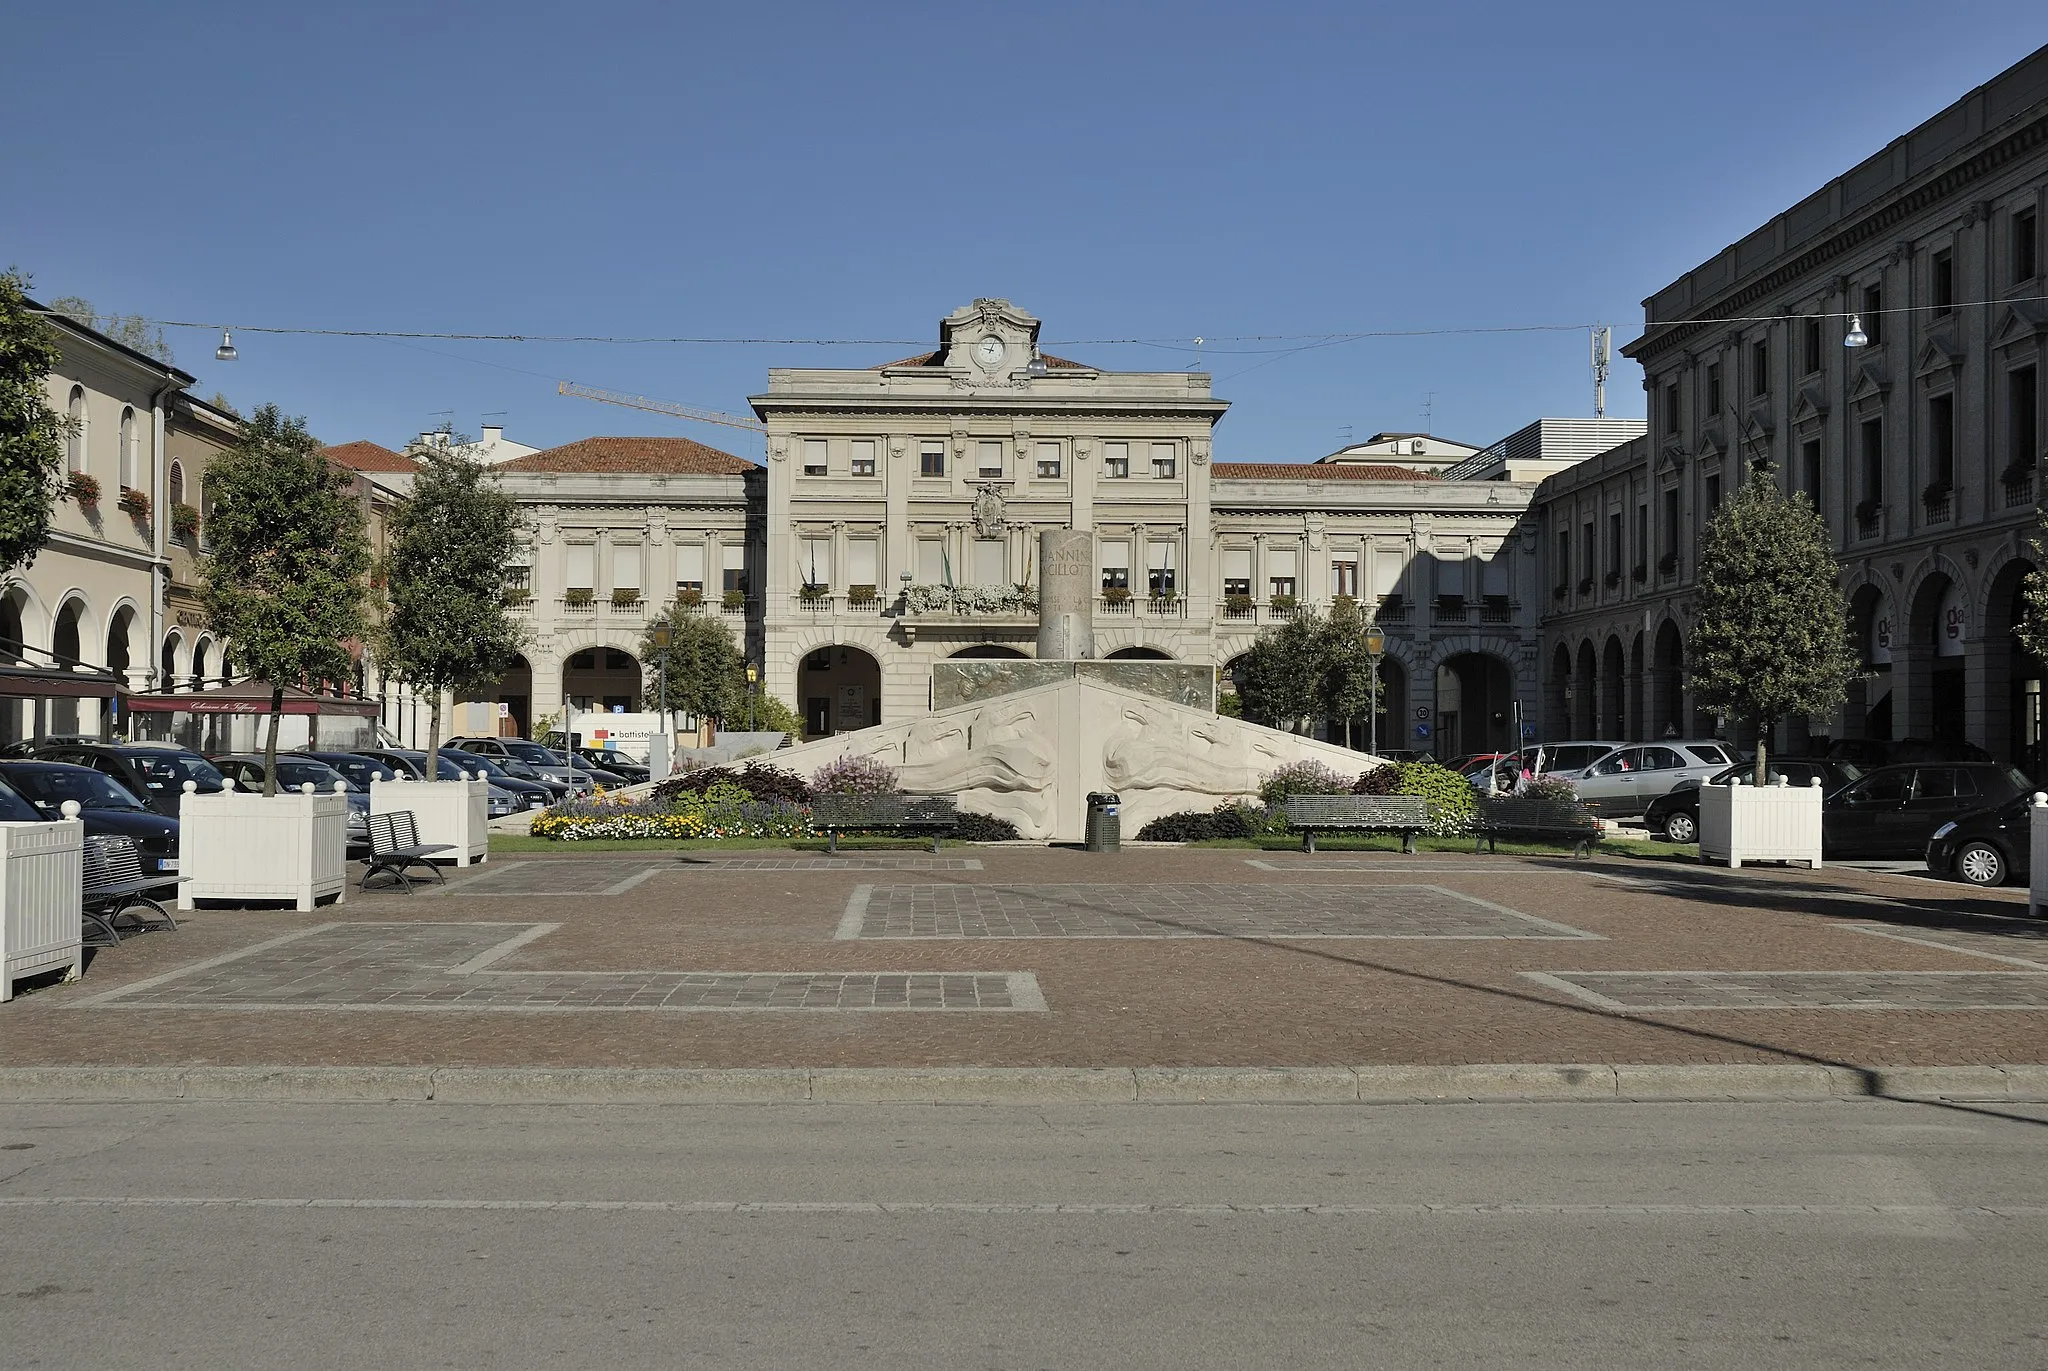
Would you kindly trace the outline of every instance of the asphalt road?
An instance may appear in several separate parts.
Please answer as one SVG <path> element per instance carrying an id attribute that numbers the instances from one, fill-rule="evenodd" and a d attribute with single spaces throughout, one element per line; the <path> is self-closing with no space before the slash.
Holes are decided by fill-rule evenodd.
<path id="1" fill-rule="evenodd" d="M 180 1104 L 0 1105 L 0 1343 L 9 1367 L 1068 1367 L 2048 1367 L 2041 1270 L 2048 1247 L 2048 1108 L 1868 1102 L 1805 1104 L 981 1107 L 739 1106 L 628 1108 Z"/>

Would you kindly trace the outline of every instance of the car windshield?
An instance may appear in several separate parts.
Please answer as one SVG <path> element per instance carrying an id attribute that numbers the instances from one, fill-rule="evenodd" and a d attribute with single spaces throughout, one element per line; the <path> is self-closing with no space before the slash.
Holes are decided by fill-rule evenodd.
<path id="1" fill-rule="evenodd" d="M 144 776 L 151 791 L 168 790 L 179 793 L 187 780 L 193 781 L 200 792 L 213 792 L 222 789 L 222 774 L 203 758 L 196 754 L 173 751 L 137 751 L 126 754 Z"/>
<path id="2" fill-rule="evenodd" d="M 354 789 L 353 785 L 335 769 L 322 762 L 307 760 L 279 760 L 276 767 L 280 786 L 296 789 L 310 782 L 320 791 L 330 791 L 337 781 L 342 782 L 345 788 Z"/>
<path id="3" fill-rule="evenodd" d="M 2004 774 L 2022 793 L 2031 794 L 2036 787 L 2030 778 L 2016 768 L 2009 766 L 2003 768 Z"/>
<path id="4" fill-rule="evenodd" d="M 147 808 L 127 790 L 109 777 L 89 769 L 68 767 L 8 771 L 6 778 L 41 810 L 57 811 L 66 800 L 75 800 L 85 809 L 140 811 Z"/>
<path id="5" fill-rule="evenodd" d="M 546 748 L 537 743 L 520 740 L 501 740 L 500 745 L 507 754 L 534 765 L 547 766 L 559 765 L 558 759 Z"/>
<path id="6" fill-rule="evenodd" d="M 7 784 L 0 782 L 0 822 L 38 822 L 42 820 L 42 816 L 29 801 Z"/>
<path id="7" fill-rule="evenodd" d="M 467 752 L 462 752 L 453 759 L 458 770 L 466 769 L 472 771 L 481 770 L 494 780 L 505 778 L 508 774 L 495 759 Z M 446 762 L 450 760 L 445 751 L 442 760 Z"/>

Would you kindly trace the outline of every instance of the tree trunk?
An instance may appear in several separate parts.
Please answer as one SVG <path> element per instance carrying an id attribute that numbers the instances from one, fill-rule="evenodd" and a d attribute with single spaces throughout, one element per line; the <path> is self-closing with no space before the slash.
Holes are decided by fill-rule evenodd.
<path id="1" fill-rule="evenodd" d="M 276 762 L 279 729 L 284 703 L 284 691 L 282 685 L 273 684 L 273 688 L 264 757 L 264 797 L 274 797 L 277 793 Z"/>
<path id="2" fill-rule="evenodd" d="M 1760 788 L 1766 784 L 1767 760 L 1767 744 L 1771 727 L 1759 722 L 1754 768 L 1753 783 Z"/>
<path id="3" fill-rule="evenodd" d="M 433 694 L 430 715 L 430 724 L 425 766 L 425 780 L 431 783 L 439 780 L 438 768 L 441 725 L 441 692 L 437 687 Z"/>

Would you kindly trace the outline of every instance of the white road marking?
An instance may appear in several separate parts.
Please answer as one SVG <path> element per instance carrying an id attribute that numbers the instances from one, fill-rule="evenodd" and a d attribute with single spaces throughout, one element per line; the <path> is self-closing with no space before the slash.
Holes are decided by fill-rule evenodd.
<path id="1" fill-rule="evenodd" d="M 1979 950 L 1932 939 L 1912 936 L 1892 930 L 1870 926 L 1846 926 L 1848 931 L 1885 938 L 2034 970 L 2048 971 L 2048 962 Z"/>
<path id="2" fill-rule="evenodd" d="M 468 960 L 446 970 L 447 975 L 471 975 L 502 959 L 527 944 L 560 928 L 560 922 L 535 924 L 525 931 L 479 953 Z"/>
<path id="3" fill-rule="evenodd" d="M 856 886 L 849 898 L 834 935 L 834 941 L 852 941 L 860 938 L 869 905 L 875 888 L 873 884 L 861 884 Z"/>

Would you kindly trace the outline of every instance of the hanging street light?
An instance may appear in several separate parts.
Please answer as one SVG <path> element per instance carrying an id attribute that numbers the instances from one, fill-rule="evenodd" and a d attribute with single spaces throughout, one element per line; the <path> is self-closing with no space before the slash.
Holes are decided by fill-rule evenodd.
<path id="1" fill-rule="evenodd" d="M 1868 345 L 1869 339 L 1860 322 L 1860 315 L 1850 314 L 1848 331 L 1843 341 L 1845 348 L 1860 348 Z"/>
<path id="2" fill-rule="evenodd" d="M 224 328 L 221 342 L 215 353 L 216 360 L 224 362 L 231 362 L 236 360 L 238 355 L 232 341 L 230 332 Z"/>

